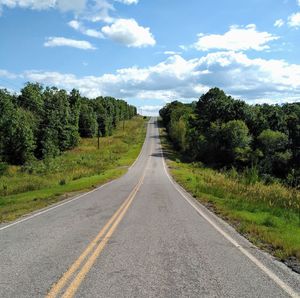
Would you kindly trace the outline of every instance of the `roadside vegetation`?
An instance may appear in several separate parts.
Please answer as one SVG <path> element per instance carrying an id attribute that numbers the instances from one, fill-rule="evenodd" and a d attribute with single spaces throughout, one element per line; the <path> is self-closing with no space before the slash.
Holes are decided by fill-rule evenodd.
<path id="1" fill-rule="evenodd" d="M 273 106 L 265 105 L 249 106 L 245 103 L 226 96 L 223 91 L 214 88 L 200 98 L 199 102 L 188 105 L 177 102 L 169 104 L 161 110 L 162 122 L 161 137 L 170 170 L 175 180 L 200 201 L 216 213 L 229 222 L 240 232 L 258 246 L 267 250 L 300 273 L 300 211 L 299 166 L 300 104 L 288 104 L 281 106 Z M 252 122 L 246 117 L 255 117 L 259 122 Z"/>
<path id="2" fill-rule="evenodd" d="M 299 211 L 300 193 L 295 189 L 289 188 L 277 183 L 266 185 L 261 182 L 251 183 L 251 175 L 247 171 L 243 173 L 238 173 L 234 170 L 226 172 L 219 171 L 206 167 L 201 163 L 193 162 L 185 162 L 181 154 L 176 151 L 166 134 L 165 130 L 161 130 L 161 138 L 167 162 L 170 172 L 174 179 L 197 199 L 211 210 L 230 223 L 242 234 L 256 245 L 268 251 L 291 267 L 300 274 L 300 215 Z"/>
<path id="3" fill-rule="evenodd" d="M 69 93 L 65 90 L 54 87 L 44 87 L 36 83 L 27 83 L 25 87 L 20 91 L 20 94 L 12 94 L 4 89 L 0 89 L 0 166 L 1 170 L 5 169 L 6 164 L 22 165 L 31 163 L 37 160 L 47 159 L 58 156 L 63 152 L 76 147 L 79 143 L 80 137 L 109 136 L 116 127 L 119 122 L 130 119 L 137 114 L 134 106 L 128 105 L 125 101 L 116 99 L 111 97 L 98 97 L 94 99 L 88 99 L 80 95 L 79 91 L 74 89 Z"/>
<path id="4" fill-rule="evenodd" d="M 19 95 L 12 95 L 4 90 L 0 90 L 0 215 L 0 222 L 13 220 L 25 214 L 61 200 L 77 192 L 90 189 L 122 175 L 138 156 L 144 140 L 146 131 L 146 119 L 136 116 L 136 109 L 123 101 L 112 98 L 99 98 L 90 100 L 81 97 L 78 91 L 74 90 L 69 94 L 65 91 L 54 88 L 43 88 L 37 84 L 28 84 Z M 32 111 L 35 102 L 39 99 L 40 112 Z M 98 149 L 98 135 L 100 136 Z M 24 119 L 19 115 L 25 115 Z"/>
<path id="5" fill-rule="evenodd" d="M 167 105 L 159 111 L 170 138 L 177 150 L 181 152 L 186 161 L 200 161 L 209 166 L 216 169 L 230 169 L 234 168 L 239 172 L 249 169 L 252 173 L 257 173 L 256 179 L 262 180 L 266 183 L 281 182 L 291 187 L 300 187 L 300 103 L 292 103 L 281 105 L 248 105 L 243 101 L 234 99 L 215 87 L 200 97 L 199 101 L 191 104 L 185 104 L 175 101 Z"/>

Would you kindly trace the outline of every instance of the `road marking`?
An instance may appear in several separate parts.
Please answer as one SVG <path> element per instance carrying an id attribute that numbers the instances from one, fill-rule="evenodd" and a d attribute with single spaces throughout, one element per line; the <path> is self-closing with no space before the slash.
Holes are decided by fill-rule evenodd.
<path id="1" fill-rule="evenodd" d="M 115 179 L 100 186 L 90 191 L 78 196 L 74 198 L 46 209 L 42 211 L 36 213 L 32 215 L 17 221 L 0 228 L 0 232 L 1 231 L 13 226 L 29 220 L 35 217 L 43 214 L 53 210 L 57 208 L 68 204 L 81 198 L 98 190 L 112 183 L 118 179 Z"/>
<path id="2" fill-rule="evenodd" d="M 103 250 L 109 240 L 114 232 L 126 213 L 137 193 L 140 187 L 141 183 L 136 187 L 136 188 L 125 208 L 123 209 L 121 213 L 113 224 L 112 226 L 98 246 L 79 272 L 73 281 L 65 292 L 62 297 L 65 298 L 69 298 L 73 297 L 77 290 L 80 285 L 100 254 Z"/>
<path id="3" fill-rule="evenodd" d="M 52 207 L 46 209 L 42 211 L 35 213 L 32 215 L 27 217 L 20 220 L 18 220 L 12 223 L 2 227 L 0 227 L 0 231 L 4 230 L 13 226 L 29 220 L 33 218 L 41 215 L 53 210 L 57 208 L 65 205 L 75 201 L 81 198 L 98 190 L 110 184 L 119 179 L 120 178 L 117 178 L 94 189 L 79 196 L 64 202 L 56 205 Z M 146 143 L 146 142 L 148 139 L 147 134 L 140 152 L 138 156 L 134 162 L 130 167 L 129 170 L 131 170 L 136 163 L 140 157 L 143 151 L 144 146 Z M 147 132 L 148 134 L 148 126 L 147 128 Z M 148 123 L 149 125 L 150 121 L 150 119 Z"/>
<path id="4" fill-rule="evenodd" d="M 211 219 L 189 198 L 185 194 L 179 187 L 180 187 L 173 179 L 167 169 L 164 157 L 163 150 L 159 141 L 160 146 L 162 154 L 163 166 L 168 178 L 174 187 L 181 195 L 197 212 L 200 215 L 212 226 L 226 239 L 243 254 L 249 259 L 260 269 L 272 280 L 283 290 L 290 296 L 294 298 L 299 298 L 300 296 L 298 293 L 283 281 L 273 272 L 264 265 L 253 255 L 241 246 L 227 233 L 223 230 Z"/>
<path id="5" fill-rule="evenodd" d="M 63 275 L 57 283 L 53 285 L 53 286 L 46 297 L 51 298 L 56 297 L 56 296 L 70 278 L 73 274 L 80 266 L 84 260 L 96 245 L 100 239 L 106 232 L 111 225 L 115 220 L 120 213 L 121 211 L 129 200 L 130 199 L 126 199 L 119 208 L 113 215 L 105 225 L 94 239 L 93 239 L 85 250 L 66 272 Z"/>
<path id="6" fill-rule="evenodd" d="M 65 274 L 61 278 L 51 289 L 46 298 L 53 298 L 57 296 L 61 290 L 74 274 L 81 265 L 88 255 L 92 252 L 80 270 L 73 278 L 73 280 L 69 286 L 66 290 L 62 297 L 73 297 L 80 285 L 100 254 L 102 252 L 110 238 L 125 215 L 136 195 L 143 182 L 145 175 L 147 166 L 143 173 L 143 174 L 139 181 L 127 198 L 102 229 L 99 233 L 79 257 L 71 266 Z M 105 233 L 105 236 L 101 239 L 101 238 Z M 96 244 L 98 246 L 95 248 Z"/>

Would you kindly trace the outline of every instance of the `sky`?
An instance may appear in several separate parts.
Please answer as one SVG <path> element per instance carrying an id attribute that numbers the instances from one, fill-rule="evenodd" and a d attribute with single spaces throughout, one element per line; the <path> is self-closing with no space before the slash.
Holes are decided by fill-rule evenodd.
<path id="1" fill-rule="evenodd" d="M 300 101 L 300 0 L 124 0 L 0 0 L 0 88 L 5 88 L 12 92 L 18 92 L 26 82 L 38 82 L 46 86 L 55 86 L 69 90 L 76 88 L 86 97 L 109 96 L 123 99 L 138 107 L 140 113 L 148 115 L 157 115 L 159 109 L 167 103 L 176 100 L 187 102 L 195 101 L 212 87 L 219 87 L 228 94 L 252 104 L 265 102 L 270 104 Z"/>

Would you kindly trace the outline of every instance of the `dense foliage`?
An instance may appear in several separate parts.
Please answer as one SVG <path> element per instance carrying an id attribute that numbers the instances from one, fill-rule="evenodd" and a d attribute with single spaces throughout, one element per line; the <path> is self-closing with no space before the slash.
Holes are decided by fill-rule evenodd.
<path id="1" fill-rule="evenodd" d="M 234 99 L 215 87 L 200 97 L 199 101 L 191 104 L 185 104 L 175 101 L 167 105 L 160 110 L 160 115 L 170 137 L 177 149 L 181 151 L 189 161 L 200 161 L 217 168 L 230 168 L 234 167 L 240 170 L 256 170 L 266 182 L 277 178 L 283 180 L 291 186 L 300 186 L 300 103 L 293 103 L 281 105 L 249 105 L 243 101 Z"/>
<path id="2" fill-rule="evenodd" d="M 53 87 L 49 87 L 43 88 L 40 84 L 28 83 L 21 91 L 19 95 L 9 93 L 7 90 L 0 89 L 0 164 L 3 169 L 4 163 L 17 164 L 23 164 L 34 159 L 42 159 L 59 155 L 63 151 L 73 148 L 77 145 L 80 137 L 106 136 L 111 135 L 112 131 L 117 125 L 119 121 L 130 119 L 137 113 L 136 108 L 127 104 L 125 101 L 116 99 L 111 97 L 98 97 L 94 99 L 89 99 L 82 97 L 78 91 L 74 89 L 69 93 L 64 90 Z"/>

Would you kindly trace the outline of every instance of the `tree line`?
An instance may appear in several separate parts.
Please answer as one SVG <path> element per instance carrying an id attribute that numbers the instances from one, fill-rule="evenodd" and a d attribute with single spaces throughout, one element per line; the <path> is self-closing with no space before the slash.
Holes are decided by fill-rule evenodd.
<path id="1" fill-rule="evenodd" d="M 288 103 L 281 105 L 274 105 L 264 104 L 250 105 L 241 100 L 236 100 L 217 88 L 212 88 L 197 101 L 187 105 L 177 101 L 168 104 L 160 110 L 160 115 L 170 138 L 176 147 L 188 161 L 200 161 L 210 166 L 221 169 L 227 169 L 234 168 L 241 171 L 249 170 L 256 171 L 259 176 L 267 182 L 279 179 L 292 186 L 300 186 L 300 103 Z"/>
<path id="2" fill-rule="evenodd" d="M 66 150 L 73 148 L 78 145 L 80 137 L 106 136 L 111 135 L 113 130 L 119 122 L 130 119 L 137 114 L 136 108 L 126 103 L 125 101 L 111 97 L 98 97 L 94 99 L 89 99 L 80 95 L 79 91 L 74 89 L 69 94 L 66 90 L 53 87 L 44 87 L 37 83 L 27 83 L 19 94 L 13 94 L 4 89 L 0 89 L 0 162 L 4 162 L 12 164 L 21 165 L 36 159 L 42 159 L 54 157 Z"/>

